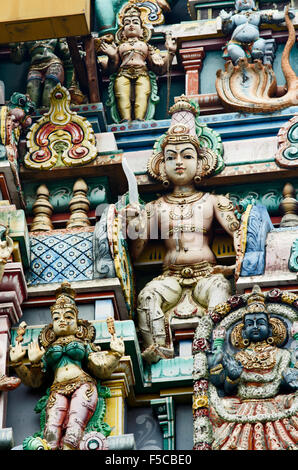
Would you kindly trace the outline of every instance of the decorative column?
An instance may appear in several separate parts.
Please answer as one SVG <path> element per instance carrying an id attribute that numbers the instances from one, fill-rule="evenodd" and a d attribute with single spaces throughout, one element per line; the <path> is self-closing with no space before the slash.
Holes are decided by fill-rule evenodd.
<path id="1" fill-rule="evenodd" d="M 182 59 L 182 63 L 186 73 L 185 84 L 185 93 L 187 96 L 192 95 L 198 95 L 200 83 L 199 82 L 200 72 L 202 68 L 205 55 L 204 47 L 200 47 L 196 46 L 198 47 L 181 49 L 180 48 L 179 52 Z"/>
<path id="2" fill-rule="evenodd" d="M 27 296 L 27 288 L 24 274 L 21 263 L 10 262 L 6 264 L 3 277 L 0 286 L 0 376 L 4 374 L 7 375 L 8 353 L 10 342 L 10 330 L 11 326 L 19 321 L 22 315 L 21 305 Z M 7 400 L 7 392 L 0 391 L 0 450 L 9 450 L 13 445 L 13 430 L 10 428 L 5 428 Z"/>
<path id="3" fill-rule="evenodd" d="M 111 393 L 111 397 L 106 399 L 106 412 L 104 421 L 111 426 L 112 430 L 110 436 L 119 436 L 124 434 L 125 428 L 125 401 L 129 394 L 129 389 L 134 383 L 133 369 L 131 360 L 129 356 L 124 356 L 121 360 L 115 372 L 114 372 L 109 380 L 102 382 L 102 385 L 110 388 Z"/>
<path id="4" fill-rule="evenodd" d="M 153 399 L 150 403 L 152 407 L 154 415 L 157 417 L 163 436 L 163 450 L 175 450 L 175 424 L 174 405 L 172 397 L 167 397 L 165 398 L 157 399 Z"/>

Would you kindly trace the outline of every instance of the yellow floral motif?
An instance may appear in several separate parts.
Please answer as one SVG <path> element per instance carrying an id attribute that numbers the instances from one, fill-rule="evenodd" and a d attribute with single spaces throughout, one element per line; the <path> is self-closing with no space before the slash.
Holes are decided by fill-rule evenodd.
<path id="1" fill-rule="evenodd" d="M 192 405 L 193 410 L 195 410 L 202 407 L 208 407 L 208 397 L 205 395 L 200 395 L 202 396 L 195 397 L 193 400 L 193 407 Z"/>
<path id="2" fill-rule="evenodd" d="M 296 294 L 289 292 L 283 292 L 282 295 L 282 301 L 289 304 L 292 304 L 298 297 Z"/>
<path id="3" fill-rule="evenodd" d="M 215 312 L 222 316 L 224 316 L 230 312 L 231 308 L 231 306 L 227 303 L 220 303 L 222 304 L 218 304 L 214 309 Z"/>

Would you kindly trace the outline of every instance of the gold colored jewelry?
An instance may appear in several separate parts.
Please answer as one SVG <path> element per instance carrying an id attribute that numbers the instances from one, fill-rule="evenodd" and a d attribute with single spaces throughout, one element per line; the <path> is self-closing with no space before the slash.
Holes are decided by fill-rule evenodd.
<path id="1" fill-rule="evenodd" d="M 218 364 L 218 365 L 211 369 L 210 370 L 210 374 L 218 374 L 223 370 L 223 366 L 222 364 Z"/>
<path id="2" fill-rule="evenodd" d="M 239 380 L 239 378 L 234 380 L 230 379 L 227 375 L 226 380 L 227 382 L 234 385 L 238 383 L 239 383 L 240 378 Z"/>

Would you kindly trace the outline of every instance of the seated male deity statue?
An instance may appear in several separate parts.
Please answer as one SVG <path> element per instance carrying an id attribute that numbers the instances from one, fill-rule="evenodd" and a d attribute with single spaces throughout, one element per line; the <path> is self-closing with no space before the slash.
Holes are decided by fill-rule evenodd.
<path id="1" fill-rule="evenodd" d="M 178 318 L 201 317 L 207 310 L 224 301 L 231 295 L 231 285 L 226 276 L 233 274 L 234 266 L 221 266 L 216 264 L 216 259 L 211 247 L 213 222 L 217 220 L 221 226 L 233 239 L 237 251 L 238 241 L 239 223 L 235 215 L 232 202 L 226 196 L 204 193 L 195 187 L 203 178 L 212 174 L 216 165 L 216 158 L 212 151 L 201 147 L 197 136 L 191 133 L 189 128 L 181 124 L 171 126 L 161 144 L 161 151 L 152 155 L 148 163 L 148 171 L 151 176 L 162 182 L 165 187 L 171 187 L 171 191 L 142 208 L 139 204 L 129 204 L 124 211 L 128 239 L 133 259 L 137 259 L 150 239 L 162 238 L 166 252 L 163 264 L 163 273 L 147 284 L 138 295 L 138 325 L 144 346 L 143 357 L 149 363 L 156 362 L 161 358 L 171 358 L 174 354 L 170 324 L 172 315 Z"/>

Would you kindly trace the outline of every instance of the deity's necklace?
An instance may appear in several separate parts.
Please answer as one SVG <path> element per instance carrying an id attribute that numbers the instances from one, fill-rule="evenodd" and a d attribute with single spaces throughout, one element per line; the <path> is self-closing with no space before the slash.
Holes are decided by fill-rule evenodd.
<path id="1" fill-rule="evenodd" d="M 179 209 L 177 213 L 175 206 L 169 213 L 171 219 L 174 220 L 188 219 L 192 218 L 193 214 L 193 203 L 201 199 L 203 195 L 203 192 L 197 192 L 187 195 L 182 192 L 178 193 L 164 196 L 165 202 L 179 206 Z"/>

